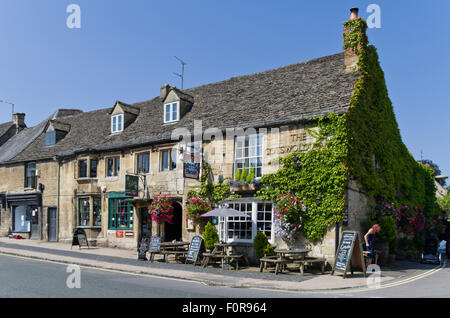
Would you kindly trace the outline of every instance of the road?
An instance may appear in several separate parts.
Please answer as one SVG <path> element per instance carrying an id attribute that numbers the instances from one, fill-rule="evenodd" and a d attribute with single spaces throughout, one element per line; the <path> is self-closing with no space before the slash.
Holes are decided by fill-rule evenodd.
<path id="1" fill-rule="evenodd" d="M 80 277 L 80 288 L 67 288 L 67 281 L 72 272 L 67 273 L 67 265 L 57 263 L 0 255 L 0 298 L 14 298 L 18 297 L 33 298 L 101 298 L 105 297 L 112 298 L 294 298 L 323 298 L 384 297 L 388 298 L 401 297 L 450 297 L 450 269 L 448 265 L 435 271 L 431 275 L 402 284 L 375 290 L 354 290 L 334 292 L 289 292 L 241 288 L 232 288 L 220 286 L 207 286 L 203 284 L 181 280 L 160 278 L 143 275 L 136 275 L 82 267 Z"/>

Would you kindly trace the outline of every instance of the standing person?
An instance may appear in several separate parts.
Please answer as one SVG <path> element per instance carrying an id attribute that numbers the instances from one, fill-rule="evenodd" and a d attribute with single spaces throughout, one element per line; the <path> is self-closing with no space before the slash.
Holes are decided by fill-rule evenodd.
<path id="1" fill-rule="evenodd" d="M 369 251 L 368 260 L 368 265 L 372 264 L 374 262 L 375 256 L 374 242 L 375 238 L 375 234 L 379 232 L 381 228 L 378 224 L 374 224 L 368 231 L 365 235 L 364 237 L 366 250 Z"/>

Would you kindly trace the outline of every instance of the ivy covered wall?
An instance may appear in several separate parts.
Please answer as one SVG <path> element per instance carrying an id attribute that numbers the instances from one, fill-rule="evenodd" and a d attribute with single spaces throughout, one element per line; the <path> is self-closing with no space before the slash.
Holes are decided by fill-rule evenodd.
<path id="1" fill-rule="evenodd" d="M 320 240 L 325 234 L 328 227 L 343 221 L 345 214 L 345 195 L 349 178 L 355 179 L 363 186 L 364 190 L 375 202 L 382 201 L 407 203 L 423 207 L 426 215 L 431 216 L 437 212 L 435 194 L 435 188 L 432 169 L 424 166 L 416 161 L 403 143 L 385 82 L 384 73 L 380 65 L 376 48 L 368 44 L 366 33 L 367 26 L 363 18 L 344 22 L 344 49 L 348 58 L 357 61 L 353 71 L 360 75 L 351 98 L 349 112 L 340 116 L 333 114 L 326 117 L 317 119 L 319 133 L 310 132 L 317 139 L 311 151 L 300 153 L 295 153 L 280 159 L 283 168 L 274 173 L 264 176 L 261 181 L 266 186 L 257 193 L 261 198 L 276 201 L 278 196 L 289 192 L 303 199 L 307 207 L 303 220 L 303 234 L 311 241 Z"/>

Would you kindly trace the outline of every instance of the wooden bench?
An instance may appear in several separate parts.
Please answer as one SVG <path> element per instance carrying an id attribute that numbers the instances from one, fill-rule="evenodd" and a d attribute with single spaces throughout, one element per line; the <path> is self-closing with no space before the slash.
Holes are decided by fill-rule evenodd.
<path id="1" fill-rule="evenodd" d="M 273 257 L 264 257 L 260 259 L 260 272 L 263 272 L 263 269 L 267 269 L 267 264 L 275 264 L 275 273 L 277 276 L 277 274 L 282 272 L 283 268 L 289 261 L 289 260 L 284 258 L 280 258 L 276 256 L 271 256 Z"/>
<path id="2" fill-rule="evenodd" d="M 215 253 L 214 251 L 210 253 L 203 253 L 203 258 L 202 267 L 205 267 L 210 264 L 211 261 L 214 261 L 218 259 L 222 260 L 224 256 L 223 254 Z"/>
<path id="3" fill-rule="evenodd" d="M 325 270 L 326 259 L 324 258 L 319 258 L 309 257 L 304 258 L 306 259 L 293 260 L 294 265 L 295 264 L 299 264 L 300 274 L 304 276 L 304 272 L 305 266 L 311 266 L 315 264 L 319 264 L 321 268 L 321 273 L 324 274 Z"/>
<path id="4" fill-rule="evenodd" d="M 151 262 L 155 261 L 154 260 L 154 256 L 157 254 L 161 254 L 161 251 L 159 250 L 150 250 L 148 251 L 150 255 L 149 260 Z"/>
<path id="5" fill-rule="evenodd" d="M 166 256 L 170 255 L 174 255 L 176 260 L 177 260 L 181 257 L 186 257 L 187 253 L 187 251 L 178 251 L 166 250 L 162 250 L 164 251 L 160 251 L 160 255 L 161 253 L 164 257 L 164 262 L 167 262 Z"/>
<path id="6" fill-rule="evenodd" d="M 366 261 L 366 265 L 367 263 L 368 255 L 371 253 L 368 251 L 363 251 L 364 260 Z M 374 264 L 378 264 L 379 253 L 380 252 L 376 250 L 375 253 L 375 259 Z"/>

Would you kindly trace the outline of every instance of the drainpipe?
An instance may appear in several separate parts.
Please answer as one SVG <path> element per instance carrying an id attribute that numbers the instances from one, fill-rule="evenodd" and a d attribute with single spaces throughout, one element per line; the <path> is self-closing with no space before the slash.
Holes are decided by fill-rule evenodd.
<path id="1" fill-rule="evenodd" d="M 56 232 L 56 241 L 59 242 L 59 232 L 60 212 L 60 166 L 60 159 L 56 156 L 52 159 L 58 164 L 57 177 L 57 213 Z"/>

